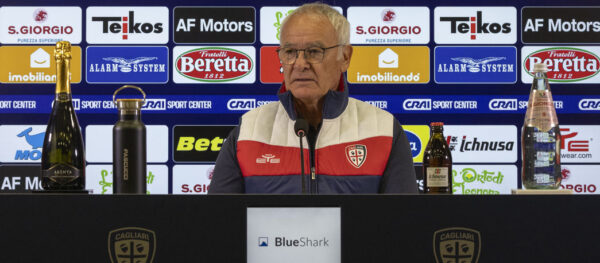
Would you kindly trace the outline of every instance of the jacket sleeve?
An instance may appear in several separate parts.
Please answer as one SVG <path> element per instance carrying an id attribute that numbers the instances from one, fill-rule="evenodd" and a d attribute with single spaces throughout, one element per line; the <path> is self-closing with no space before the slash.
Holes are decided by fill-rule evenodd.
<path id="1" fill-rule="evenodd" d="M 406 134 L 396 118 L 394 120 L 394 126 L 392 147 L 388 162 L 382 178 L 379 191 L 381 193 L 409 193 L 414 194 L 418 193 L 415 170 L 413 165 L 411 149 Z"/>
<path id="2" fill-rule="evenodd" d="M 239 134 L 239 126 L 238 126 L 232 130 L 223 144 L 218 156 L 216 162 L 213 172 L 213 176 L 208 190 L 208 194 L 231 193 L 244 193 L 245 189 L 244 182 L 237 158 L 237 151 L 236 147 Z"/>

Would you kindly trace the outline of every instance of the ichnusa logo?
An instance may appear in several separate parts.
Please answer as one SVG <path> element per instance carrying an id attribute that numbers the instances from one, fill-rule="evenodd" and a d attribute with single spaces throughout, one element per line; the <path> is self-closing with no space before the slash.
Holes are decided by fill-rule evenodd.
<path id="1" fill-rule="evenodd" d="M 111 263 L 152 263 L 156 252 L 156 235 L 154 231 L 137 227 L 124 227 L 126 228 L 121 228 L 110 231 L 108 237 L 108 251 Z"/>
<path id="2" fill-rule="evenodd" d="M 438 83 L 515 83 L 517 79 L 517 59 L 516 57 L 517 51 L 515 47 L 436 47 L 434 52 L 435 54 L 435 81 Z"/>
<path id="3" fill-rule="evenodd" d="M 489 103 L 489 109 L 493 111 L 516 111 L 518 108 L 518 100 L 516 99 L 491 99 Z"/>
<path id="4" fill-rule="evenodd" d="M 516 33 L 515 29 L 517 16 L 515 7 L 436 7 L 434 11 L 435 31 L 435 42 L 439 44 L 514 44 L 516 41 Z"/>
<path id="5" fill-rule="evenodd" d="M 86 13 L 86 39 L 89 44 L 105 44 L 109 43 L 122 44 L 163 44 L 167 43 L 169 38 L 168 33 L 169 23 L 168 18 L 169 16 L 167 7 L 113 7 L 88 7 Z"/>
<path id="6" fill-rule="evenodd" d="M 87 80 L 88 83 L 166 83 L 168 80 L 168 62 L 169 52 L 167 47 L 149 47 L 145 46 L 125 47 L 104 47 L 92 46 L 87 48 L 86 52 Z"/>
<path id="7" fill-rule="evenodd" d="M 433 238 L 434 254 L 437 263 L 448 263 L 452 262 L 469 263 L 477 263 L 481 252 L 481 236 L 479 231 L 467 228 L 459 227 L 452 227 L 438 230 L 434 232 Z"/>
<path id="8" fill-rule="evenodd" d="M 548 67 L 547 75 L 550 82 L 558 82 L 566 84 L 575 83 L 600 83 L 600 75 L 598 75 L 600 64 L 600 47 L 594 47 L 523 47 L 522 51 L 523 61 L 522 81 L 525 83 L 531 83 L 533 78 L 533 65 L 537 63 L 545 63 Z"/>
<path id="9" fill-rule="evenodd" d="M 254 47 L 249 46 L 241 47 L 174 47 L 174 53 L 173 66 L 177 72 L 173 77 L 175 83 L 212 83 L 216 84 L 223 83 L 254 83 L 255 79 L 254 69 L 255 53 Z"/>

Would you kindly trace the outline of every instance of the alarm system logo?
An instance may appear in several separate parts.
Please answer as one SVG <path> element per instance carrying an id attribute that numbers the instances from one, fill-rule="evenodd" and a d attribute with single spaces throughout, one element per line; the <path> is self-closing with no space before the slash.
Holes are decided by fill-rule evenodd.
<path id="1" fill-rule="evenodd" d="M 109 232 L 108 241 L 108 251 L 111 263 L 151 263 L 153 262 L 156 250 L 156 235 L 154 231 L 137 227 L 126 227 L 113 230 Z"/>
<path id="2" fill-rule="evenodd" d="M 448 263 L 452 262 L 457 263 L 477 263 L 480 256 L 481 248 L 481 236 L 479 231 L 472 229 L 460 227 L 453 227 L 439 230 L 434 232 L 433 241 L 434 254 L 436 263 Z"/>

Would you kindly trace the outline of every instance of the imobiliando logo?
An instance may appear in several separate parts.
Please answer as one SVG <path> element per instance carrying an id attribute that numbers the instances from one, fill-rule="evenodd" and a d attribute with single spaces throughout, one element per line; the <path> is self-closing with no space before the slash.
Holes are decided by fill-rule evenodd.
<path id="1" fill-rule="evenodd" d="M 54 46 L 2 46 L 0 49 L 0 56 L 2 59 L 0 66 L 0 82 L 5 83 L 56 83 L 56 65 L 54 57 Z M 70 69 L 71 79 L 71 83 L 79 83 L 81 80 L 81 48 L 77 46 L 72 46 L 71 51 L 72 56 Z"/>
<path id="2" fill-rule="evenodd" d="M 395 84 L 402 83 L 406 84 L 415 83 L 428 83 L 430 79 L 429 71 L 430 61 L 429 48 L 425 46 L 355 46 L 353 56 L 348 71 L 347 78 L 350 83 L 386 83 Z"/>

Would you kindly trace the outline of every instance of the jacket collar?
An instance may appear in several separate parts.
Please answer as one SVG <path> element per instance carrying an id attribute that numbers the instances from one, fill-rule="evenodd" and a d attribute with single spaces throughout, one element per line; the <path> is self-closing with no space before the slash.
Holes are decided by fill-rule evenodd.
<path id="1" fill-rule="evenodd" d="M 345 109 L 347 105 L 349 96 L 347 84 L 344 79 L 343 73 L 340 77 L 338 86 L 338 90 L 329 90 L 325 95 L 323 106 L 323 119 L 332 119 L 338 117 Z M 288 115 L 292 120 L 296 120 L 297 116 L 294 106 L 293 100 L 293 96 L 290 91 L 286 89 L 285 83 L 282 83 L 281 87 L 278 93 L 279 100 L 282 104 Z"/>

